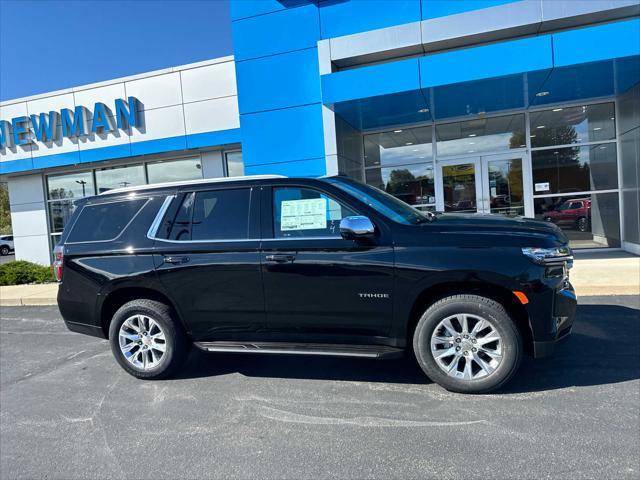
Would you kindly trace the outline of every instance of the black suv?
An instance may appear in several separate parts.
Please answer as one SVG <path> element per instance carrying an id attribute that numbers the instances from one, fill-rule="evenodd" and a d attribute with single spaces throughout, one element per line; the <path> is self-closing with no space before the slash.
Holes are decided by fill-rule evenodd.
<path id="1" fill-rule="evenodd" d="M 515 374 L 524 353 L 539 357 L 551 354 L 557 341 L 570 333 L 577 301 L 567 275 L 573 261 L 566 237 L 556 225 L 535 220 L 488 215 L 426 214 L 379 190 L 344 177 L 310 179 L 263 176 L 195 181 L 120 189 L 76 201 L 76 209 L 55 250 L 54 270 L 60 283 L 58 297 L 59 308 L 69 330 L 109 339 L 116 359 L 125 370 L 138 378 L 153 379 L 168 377 L 183 363 L 191 345 L 212 352 L 270 353 L 388 358 L 412 349 L 425 374 L 445 388 L 460 392 L 487 392 L 503 385 Z"/>

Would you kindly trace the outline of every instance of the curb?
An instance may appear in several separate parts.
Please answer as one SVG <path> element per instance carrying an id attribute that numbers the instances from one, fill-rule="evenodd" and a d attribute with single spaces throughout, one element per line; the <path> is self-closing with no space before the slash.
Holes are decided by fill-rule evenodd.
<path id="1" fill-rule="evenodd" d="M 33 298 L 25 297 L 27 298 L 22 298 L 0 299 L 0 307 L 7 306 L 46 306 L 57 305 L 57 298 Z"/>

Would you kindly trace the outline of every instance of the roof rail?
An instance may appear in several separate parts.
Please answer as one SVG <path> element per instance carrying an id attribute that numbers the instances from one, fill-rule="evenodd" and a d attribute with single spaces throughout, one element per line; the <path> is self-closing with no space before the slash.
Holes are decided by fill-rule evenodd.
<path id="1" fill-rule="evenodd" d="M 112 189 L 102 192 L 98 195 L 128 192 L 143 190 L 191 185 L 196 185 L 212 183 L 223 183 L 236 181 L 287 178 L 286 176 L 278 175 L 249 175 L 247 176 L 225 177 L 203 179 L 182 181 L 168 182 L 150 184 Z"/>

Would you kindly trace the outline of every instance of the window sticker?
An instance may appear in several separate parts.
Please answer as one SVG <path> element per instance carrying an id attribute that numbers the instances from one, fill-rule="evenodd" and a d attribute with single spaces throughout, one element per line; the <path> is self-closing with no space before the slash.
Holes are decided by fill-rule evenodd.
<path id="1" fill-rule="evenodd" d="M 281 201 L 281 212 L 280 227 L 281 231 L 303 230 L 316 229 L 327 229 L 327 223 L 326 215 L 327 211 L 327 203 L 325 198 L 317 198 L 313 199 L 293 200 Z"/>

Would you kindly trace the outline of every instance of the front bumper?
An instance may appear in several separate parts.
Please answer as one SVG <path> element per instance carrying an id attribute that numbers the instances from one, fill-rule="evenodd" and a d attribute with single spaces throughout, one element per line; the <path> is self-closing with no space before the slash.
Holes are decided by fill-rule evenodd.
<path id="1" fill-rule="evenodd" d="M 533 341 L 534 358 L 542 358 L 547 357 L 553 354 L 557 343 L 569 336 L 571 332 L 576 313 L 577 305 L 577 299 L 575 291 L 569 282 L 565 281 L 561 288 L 555 291 L 553 302 L 553 315 L 551 325 L 550 340 L 540 341 Z"/>

